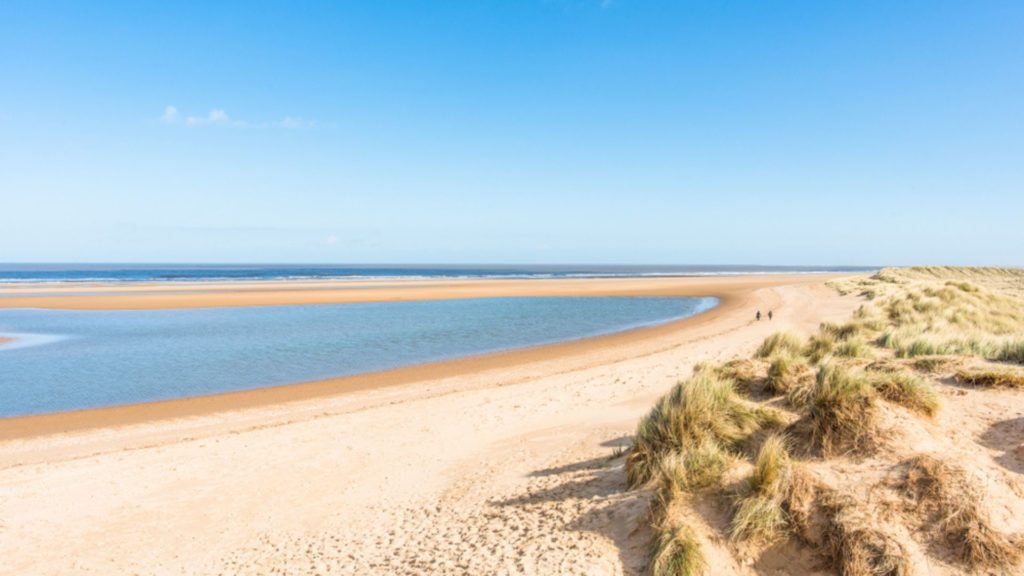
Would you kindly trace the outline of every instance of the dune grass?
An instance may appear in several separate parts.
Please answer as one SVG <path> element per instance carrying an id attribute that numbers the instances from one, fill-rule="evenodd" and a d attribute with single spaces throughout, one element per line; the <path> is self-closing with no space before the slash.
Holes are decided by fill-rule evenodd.
<path id="1" fill-rule="evenodd" d="M 922 372 L 929 374 L 935 374 L 949 369 L 957 365 L 962 361 L 960 357 L 954 356 L 922 356 L 913 360 L 911 364 L 913 368 Z"/>
<path id="2" fill-rule="evenodd" d="M 944 540 L 943 544 L 950 547 L 961 561 L 973 570 L 1005 569 L 1020 564 L 1024 551 L 1018 538 L 1012 538 L 994 529 L 987 514 L 981 505 L 984 501 L 964 471 L 958 467 L 930 455 L 921 455 L 909 461 L 905 485 L 908 492 L 918 502 L 931 509 L 938 522 L 938 528 Z"/>
<path id="3" fill-rule="evenodd" d="M 816 364 L 820 362 L 832 353 L 836 346 L 836 338 L 827 332 L 822 331 L 817 334 L 811 336 L 803 351 L 803 355 L 806 356 L 811 363 Z"/>
<path id="4" fill-rule="evenodd" d="M 878 528 L 877 519 L 866 514 L 856 503 L 849 500 L 839 500 L 829 503 L 825 506 L 828 519 L 825 540 L 828 552 L 839 573 L 845 576 L 908 576 L 911 572 L 911 564 L 906 551 L 899 541 Z"/>
<path id="5" fill-rule="evenodd" d="M 856 374 L 839 365 L 827 364 L 819 369 L 814 387 L 810 391 L 806 406 L 812 442 L 824 455 L 829 456 L 845 451 L 860 452 L 866 451 L 872 443 L 875 423 L 874 388 L 868 378 L 861 374 Z"/>
<path id="6" fill-rule="evenodd" d="M 627 479 L 630 486 L 635 487 L 651 481 L 658 469 L 660 460 L 670 453 L 680 453 L 711 442 L 723 450 L 734 450 L 754 432 L 765 426 L 778 424 L 778 417 L 768 410 L 748 404 L 736 393 L 732 382 L 707 371 L 702 371 L 672 388 L 639 423 L 632 448 L 626 462 Z"/>
<path id="7" fill-rule="evenodd" d="M 734 381 L 738 384 L 748 386 L 757 382 L 764 378 L 764 372 L 763 363 L 756 360 L 748 359 L 734 359 L 714 368 L 714 371 L 721 377 L 730 379 Z"/>
<path id="8" fill-rule="evenodd" d="M 1024 331 L 1024 308 L 1021 304 L 1019 287 L 1014 292 L 998 292 L 983 288 L 972 282 L 956 280 L 935 283 L 934 270 L 912 269 L 886 272 L 890 277 L 900 278 L 900 290 L 891 290 L 876 305 L 885 317 L 889 326 L 879 343 L 893 350 L 898 357 L 909 358 L 924 356 L 960 354 L 976 356 L 992 360 L 1024 363 L 1024 341 L 1017 336 Z M 1000 275 L 1012 286 L 1020 286 L 1020 273 L 1014 270 L 971 272 L 947 270 L 943 273 L 962 274 L 989 280 Z"/>
<path id="9" fill-rule="evenodd" d="M 991 358 L 992 360 L 1012 362 L 1020 364 L 1024 364 L 1024 340 L 1015 340 L 1013 341 L 1004 342 L 997 352 Z"/>
<path id="10" fill-rule="evenodd" d="M 661 498 L 672 499 L 683 493 L 720 484 L 722 478 L 734 461 L 734 456 L 725 451 L 712 439 L 706 438 L 698 444 L 676 452 L 669 452 L 658 461 Z"/>
<path id="11" fill-rule="evenodd" d="M 834 352 L 836 356 L 848 358 L 863 358 L 873 356 L 872 348 L 866 343 L 859 339 L 850 339 L 840 343 L 835 347 Z"/>
<path id="12" fill-rule="evenodd" d="M 940 396 L 931 385 L 918 375 L 900 370 L 884 370 L 870 374 L 869 379 L 874 388 L 884 399 L 926 416 L 931 417 L 936 414 L 940 406 Z"/>
<path id="13" fill-rule="evenodd" d="M 777 538 L 788 528 L 789 522 L 784 506 L 784 499 L 787 494 L 791 475 L 791 462 L 784 436 L 773 434 L 764 441 L 756 457 L 752 474 L 747 483 L 745 494 L 738 500 L 730 528 L 730 535 L 733 540 L 739 541 L 751 539 L 757 539 L 769 541 Z"/>
<path id="14" fill-rule="evenodd" d="M 833 470 L 822 473 L 816 465 L 799 465 L 791 454 L 818 453 L 827 460 L 836 455 L 865 454 L 889 445 L 878 443 L 879 402 L 883 400 L 927 418 L 937 414 L 942 397 L 927 379 L 952 373 L 963 386 L 1024 389 L 1024 372 L 1010 366 L 962 369 L 971 356 L 1008 363 L 1024 363 L 1024 270 L 919 268 L 886 269 L 872 277 L 836 282 L 840 289 L 870 297 L 846 323 L 824 323 L 808 338 L 784 331 L 765 338 L 753 357 L 701 368 L 691 379 L 675 386 L 640 423 L 626 466 L 629 485 L 655 487 L 660 505 L 651 509 L 659 533 L 651 571 L 656 574 L 692 574 L 709 570 L 693 532 L 668 518 L 674 502 L 688 492 L 715 499 L 732 494 L 732 517 L 726 534 L 733 541 L 760 551 L 778 539 L 796 537 L 830 557 L 837 573 L 854 576 L 910 574 L 912 565 L 902 539 L 906 528 L 886 525 L 907 518 L 879 516 L 885 509 L 836 492 Z M 1023 541 L 995 530 L 985 513 L 985 501 L 964 473 L 947 464 L 918 459 L 911 463 L 904 488 L 919 510 L 932 511 L 931 524 L 917 528 L 933 534 L 973 572 L 1011 572 L 1024 555 Z M 754 443 L 783 420 L 779 415 L 739 396 L 736 385 L 761 384 L 774 398 L 764 401 L 795 413 L 788 437 L 769 433 L 753 456 L 751 474 L 736 492 L 724 488 L 730 473 Z"/>
<path id="15" fill-rule="evenodd" d="M 705 574 L 708 565 L 700 546 L 692 529 L 681 524 L 661 529 L 656 540 L 650 570 L 652 576 L 696 576 Z"/>
<path id="16" fill-rule="evenodd" d="M 768 358 L 774 355 L 782 353 L 788 353 L 792 355 L 800 355 L 804 345 L 802 338 L 797 335 L 790 332 L 778 332 L 766 338 L 759 347 L 754 355 L 758 358 Z"/>
<path id="17" fill-rule="evenodd" d="M 806 360 L 801 357 L 787 353 L 782 353 L 772 356 L 765 382 L 765 391 L 771 394 L 785 394 L 811 378 L 812 371 Z"/>
<path id="18" fill-rule="evenodd" d="M 1006 369 L 961 369 L 956 372 L 955 377 L 956 381 L 962 384 L 978 387 L 989 388 L 1011 388 L 1024 389 L 1024 372 Z"/>
<path id="19" fill-rule="evenodd" d="M 825 322 L 820 325 L 819 331 L 823 334 L 831 336 L 834 340 L 843 341 L 859 335 L 861 330 L 858 324 L 851 322 L 843 324 L 838 324 L 830 322 Z"/>

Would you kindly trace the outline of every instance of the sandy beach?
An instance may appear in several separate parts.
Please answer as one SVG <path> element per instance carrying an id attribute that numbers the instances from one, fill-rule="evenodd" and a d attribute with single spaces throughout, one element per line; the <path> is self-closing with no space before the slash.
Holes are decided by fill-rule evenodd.
<path id="1" fill-rule="evenodd" d="M 861 301 L 824 286 L 829 275 L 764 276 L 701 278 L 419 281 L 368 283 L 255 283 L 243 285 L 88 287 L 89 295 L 49 293 L 45 286 L 3 287 L 3 291 L 35 294 L 0 298 L 0 306 L 99 309 L 274 305 L 531 295 L 696 295 L 721 297 L 720 307 L 691 319 L 599 338 L 352 377 L 217 396 L 0 421 L 0 574 L 142 574 L 635 574 L 645 566 L 649 535 L 644 496 L 625 491 L 621 459 L 612 459 L 654 400 L 699 362 L 723 360 L 750 352 L 765 336 L 782 328 L 807 333 L 823 321 L 846 319 Z M 775 321 L 753 321 L 756 309 L 776 311 Z"/>

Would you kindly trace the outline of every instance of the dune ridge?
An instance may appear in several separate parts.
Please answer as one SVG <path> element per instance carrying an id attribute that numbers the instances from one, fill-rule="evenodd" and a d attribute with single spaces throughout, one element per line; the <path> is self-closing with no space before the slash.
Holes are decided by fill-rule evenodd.
<path id="1" fill-rule="evenodd" d="M 657 529 L 649 571 L 657 575 L 789 573 L 863 575 L 1010 573 L 1020 569 L 1024 548 L 1024 359 L 1019 352 L 1024 341 L 1024 273 L 1018 270 L 937 268 L 885 269 L 875 275 L 831 283 L 839 292 L 865 299 L 848 321 L 823 323 L 815 333 L 780 332 L 766 338 L 753 356 L 703 365 L 659 401 L 638 426 L 633 445 L 624 457 L 627 482 L 651 498 L 650 519 Z"/>

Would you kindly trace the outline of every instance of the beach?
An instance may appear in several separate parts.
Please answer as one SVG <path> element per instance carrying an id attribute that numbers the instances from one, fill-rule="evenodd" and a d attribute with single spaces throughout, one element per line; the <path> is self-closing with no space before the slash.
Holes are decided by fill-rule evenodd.
<path id="1" fill-rule="evenodd" d="M 583 340 L 317 382 L 131 406 L 0 420 L 0 573 L 290 574 L 550 573 L 633 574 L 643 570 L 648 555 L 647 502 L 643 495 L 625 491 L 621 459 L 612 459 L 626 445 L 639 417 L 697 362 L 720 361 L 750 352 L 775 330 L 813 331 L 822 321 L 846 319 L 861 301 L 824 286 L 833 274 L 716 277 L 525 280 L 426 280 L 345 282 L 199 283 L 188 285 L 99 285 L 73 290 L 43 286 L 4 286 L 0 290 L 33 295 L 0 297 L 0 306 L 104 310 L 335 303 L 519 296 L 717 296 L 721 304 L 712 311 L 676 322 Z M 753 320 L 758 310 L 776 312 L 772 322 Z"/>

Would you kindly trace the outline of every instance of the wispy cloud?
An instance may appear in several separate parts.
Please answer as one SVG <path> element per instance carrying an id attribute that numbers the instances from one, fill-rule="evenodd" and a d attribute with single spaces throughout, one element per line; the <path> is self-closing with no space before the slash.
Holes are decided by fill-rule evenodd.
<path id="1" fill-rule="evenodd" d="M 160 121 L 166 123 L 175 123 L 178 119 L 178 111 L 176 107 L 171 105 L 166 106 L 163 115 L 160 117 Z"/>
<path id="2" fill-rule="evenodd" d="M 295 129 L 314 128 L 317 122 L 297 117 L 287 116 L 276 124 L 279 126 L 288 129 Z"/>
<path id="3" fill-rule="evenodd" d="M 237 125 L 235 126 L 245 125 L 245 123 L 240 121 L 230 119 L 225 111 L 220 109 L 213 109 L 205 116 L 190 116 L 186 118 L 185 123 L 189 126 L 214 125 Z"/>
<path id="4" fill-rule="evenodd" d="M 265 122 L 251 122 L 230 117 L 225 110 L 217 108 L 211 110 L 205 115 L 193 115 L 183 116 L 175 105 L 167 105 L 158 120 L 163 124 L 183 124 L 190 127 L 211 126 L 256 127 L 273 127 L 287 129 L 310 129 L 318 126 L 317 121 L 295 116 L 286 116 L 279 121 Z"/>

